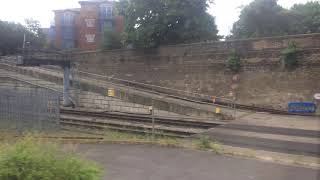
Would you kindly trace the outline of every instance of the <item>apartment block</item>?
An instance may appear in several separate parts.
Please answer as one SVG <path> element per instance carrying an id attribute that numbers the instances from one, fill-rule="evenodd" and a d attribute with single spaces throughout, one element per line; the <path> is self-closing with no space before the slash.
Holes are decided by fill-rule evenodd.
<path id="1" fill-rule="evenodd" d="M 118 14 L 114 1 L 102 0 L 95 0 L 93 1 L 79 1 L 81 8 L 58 10 L 54 10 L 55 16 L 55 44 L 56 48 L 63 49 L 73 49 L 75 48 L 83 50 L 94 50 L 98 49 L 102 41 L 105 29 L 109 29 L 121 33 L 124 27 L 124 18 Z"/>

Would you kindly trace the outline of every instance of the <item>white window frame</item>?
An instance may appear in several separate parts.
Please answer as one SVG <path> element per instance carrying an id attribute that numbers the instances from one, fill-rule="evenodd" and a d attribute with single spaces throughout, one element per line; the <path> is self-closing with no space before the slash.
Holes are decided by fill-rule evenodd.
<path id="1" fill-rule="evenodd" d="M 63 15 L 64 23 L 64 25 L 73 25 L 74 15 L 73 14 L 69 12 L 65 12 Z"/>
<path id="2" fill-rule="evenodd" d="M 86 27 L 95 27 L 95 24 L 96 20 L 94 19 L 85 19 Z"/>
<path id="3" fill-rule="evenodd" d="M 105 11 L 106 17 L 112 17 L 113 15 L 113 7 L 111 6 L 106 6 L 104 7 Z M 108 16 L 108 12 L 110 9 L 111 15 L 112 16 Z"/>
<path id="4" fill-rule="evenodd" d="M 86 42 L 89 43 L 94 43 L 95 41 L 95 34 L 87 34 L 85 35 L 86 39 Z"/>

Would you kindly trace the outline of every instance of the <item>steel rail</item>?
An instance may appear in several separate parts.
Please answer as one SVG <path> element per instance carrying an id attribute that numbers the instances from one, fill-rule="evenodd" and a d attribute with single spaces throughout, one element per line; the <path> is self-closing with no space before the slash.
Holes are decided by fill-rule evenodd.
<path id="1" fill-rule="evenodd" d="M 83 121 L 75 119 L 63 119 L 59 122 L 63 127 L 67 126 L 84 128 L 89 129 L 94 129 L 103 130 L 107 129 L 119 131 L 124 132 L 134 133 L 143 134 L 151 134 L 151 132 L 152 128 L 150 127 L 133 126 L 117 124 L 111 124 L 107 122 L 101 123 L 102 122 L 87 121 Z M 163 136 L 177 137 L 184 138 L 194 135 L 195 133 L 183 131 L 162 129 L 160 128 L 156 128 L 155 134 Z"/>
<path id="2" fill-rule="evenodd" d="M 78 115 L 92 117 L 110 118 L 137 122 L 150 123 L 151 123 L 152 119 L 151 115 L 131 114 L 133 113 L 127 114 L 123 113 L 101 112 L 84 111 L 72 110 L 60 109 L 60 112 L 63 116 L 63 114 L 70 115 Z M 227 124 L 225 123 L 227 122 L 219 121 L 206 121 L 200 120 L 196 121 L 181 117 L 177 118 L 156 116 L 154 117 L 156 120 L 157 124 L 167 125 L 171 125 L 185 127 L 200 128 L 207 129 L 215 127 L 219 125 Z"/>

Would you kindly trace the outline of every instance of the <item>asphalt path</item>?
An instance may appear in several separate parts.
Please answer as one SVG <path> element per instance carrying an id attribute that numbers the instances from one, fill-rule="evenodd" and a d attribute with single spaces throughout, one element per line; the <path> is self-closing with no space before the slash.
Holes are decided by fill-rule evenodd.
<path id="1" fill-rule="evenodd" d="M 288 166 L 267 162 L 250 159 L 230 157 L 220 155 L 216 155 L 210 152 L 206 152 L 175 148 L 167 148 L 149 145 L 95 145 L 84 144 L 76 146 L 76 151 L 88 159 L 93 160 L 102 165 L 105 170 L 104 179 L 107 180 L 320 180 L 320 171 L 318 170 L 299 167 Z"/>

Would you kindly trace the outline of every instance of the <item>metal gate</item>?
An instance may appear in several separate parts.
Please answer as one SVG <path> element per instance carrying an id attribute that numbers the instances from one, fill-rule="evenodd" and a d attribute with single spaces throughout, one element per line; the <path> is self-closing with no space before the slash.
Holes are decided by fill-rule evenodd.
<path id="1" fill-rule="evenodd" d="M 59 123 L 60 113 L 59 109 L 60 105 L 60 94 L 51 90 L 39 87 L 35 87 L 28 85 L 24 85 L 14 82 L 16 83 L 4 83 L 0 84 L 0 131 L 16 131 L 20 132 L 29 131 L 54 131 L 59 129 Z"/>

